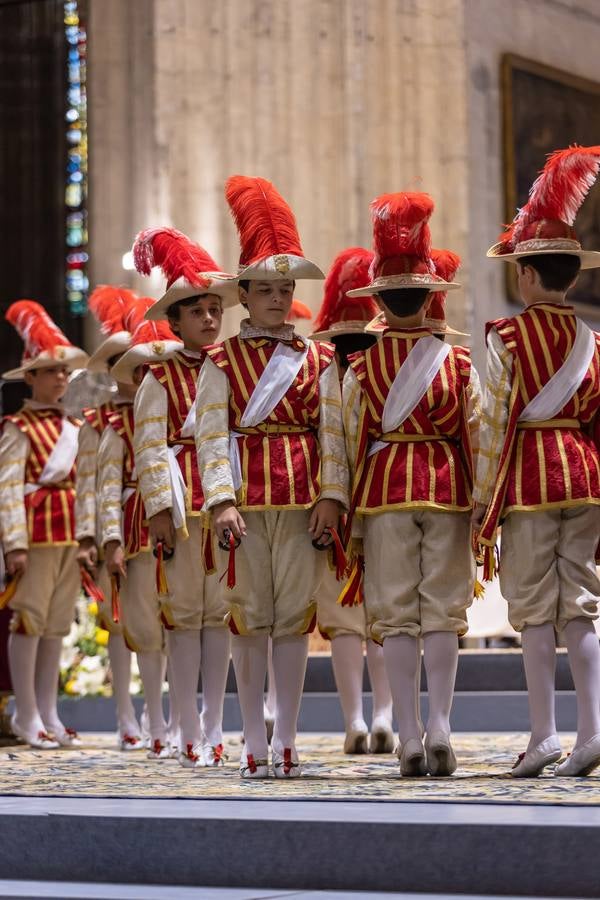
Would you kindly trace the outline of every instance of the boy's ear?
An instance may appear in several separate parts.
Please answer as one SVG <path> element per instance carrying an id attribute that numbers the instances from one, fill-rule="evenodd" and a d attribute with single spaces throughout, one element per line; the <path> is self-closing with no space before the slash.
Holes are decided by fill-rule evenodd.
<path id="1" fill-rule="evenodd" d="M 168 317 L 168 323 L 171 330 L 175 335 L 179 336 L 180 332 L 179 331 L 179 324 L 178 320 Z"/>
<path id="2" fill-rule="evenodd" d="M 425 314 L 427 315 L 429 312 L 434 296 L 434 292 L 429 292 L 426 298 L 424 305 Z"/>

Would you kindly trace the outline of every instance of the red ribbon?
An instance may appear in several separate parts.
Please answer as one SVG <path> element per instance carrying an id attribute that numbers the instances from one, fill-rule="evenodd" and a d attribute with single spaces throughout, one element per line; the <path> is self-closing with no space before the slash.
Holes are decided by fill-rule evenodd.
<path id="1" fill-rule="evenodd" d="M 80 573 L 82 588 L 89 599 L 98 602 L 104 602 L 105 598 L 103 593 L 90 574 L 86 569 L 82 567 Z"/>
<path id="2" fill-rule="evenodd" d="M 337 581 L 342 581 L 345 576 L 348 564 L 343 544 L 341 539 L 336 529 L 334 528 L 329 528 L 333 543 L 332 550 L 333 562 L 335 566 L 336 576 Z"/>
<path id="3" fill-rule="evenodd" d="M 229 547 L 228 554 L 229 552 L 228 566 L 226 570 L 220 578 L 219 583 L 227 576 L 226 584 L 228 589 L 233 589 L 236 584 L 235 551 L 236 553 L 236 539 L 232 532 L 229 533 Z"/>
<path id="4" fill-rule="evenodd" d="M 120 579 L 118 574 L 111 575 L 111 607 L 112 617 L 115 624 L 119 624 L 121 618 L 120 595 Z"/>

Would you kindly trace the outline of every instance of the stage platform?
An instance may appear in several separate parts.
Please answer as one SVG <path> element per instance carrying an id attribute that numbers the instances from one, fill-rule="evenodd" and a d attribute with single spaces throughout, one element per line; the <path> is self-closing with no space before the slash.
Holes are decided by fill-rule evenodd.
<path id="1" fill-rule="evenodd" d="M 289 890 L 376 891 L 598 897 L 600 846 L 600 775 L 582 779 L 555 779 L 551 774 L 532 780 L 513 780 L 508 773 L 517 753 L 525 747 L 525 734 L 456 734 L 459 771 L 451 779 L 400 779 L 394 756 L 346 757 L 341 752 L 342 735 L 299 735 L 298 745 L 304 765 L 304 777 L 290 781 L 240 781 L 236 771 L 241 747 L 238 734 L 227 736 L 228 762 L 223 770 L 182 770 L 175 761 L 149 762 L 143 752 L 119 753 L 108 735 L 85 735 L 85 747 L 75 751 L 35 752 L 23 747 L 0 750 L 0 825 L 4 839 L 0 845 L 0 879 L 242 887 Z M 564 752 L 572 746 L 572 735 L 564 735 Z"/>

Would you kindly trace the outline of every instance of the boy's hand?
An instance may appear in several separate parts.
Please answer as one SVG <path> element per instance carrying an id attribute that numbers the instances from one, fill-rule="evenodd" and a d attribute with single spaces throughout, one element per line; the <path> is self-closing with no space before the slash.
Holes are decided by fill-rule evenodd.
<path id="1" fill-rule="evenodd" d="M 105 545 L 105 563 L 109 575 L 118 575 L 124 578 L 127 576 L 125 558 L 123 547 L 119 541 L 114 540 L 109 542 Z"/>
<path id="2" fill-rule="evenodd" d="M 27 550 L 15 550 L 7 553 L 5 558 L 5 562 L 7 574 L 11 577 L 18 577 L 23 576 L 27 567 L 28 558 L 28 554 Z"/>
<path id="3" fill-rule="evenodd" d="M 79 541 L 79 546 L 76 557 L 79 566 L 87 571 L 95 578 L 97 574 L 98 552 L 94 539 L 90 537 L 86 537 Z"/>
<path id="4" fill-rule="evenodd" d="M 213 524 L 217 537 L 220 542 L 225 542 L 225 531 L 229 530 L 237 540 L 241 540 L 247 533 L 245 523 L 243 518 L 232 501 L 226 501 L 212 508 Z"/>
<path id="5" fill-rule="evenodd" d="M 471 516 L 471 526 L 473 531 L 477 533 L 481 530 L 481 527 L 488 507 L 485 504 L 475 503 Z"/>
<path id="6" fill-rule="evenodd" d="M 317 541 L 321 546 L 328 546 L 332 540 L 330 534 L 324 534 L 326 529 L 337 529 L 341 510 L 338 501 L 331 499 L 321 499 L 316 504 L 311 513 L 308 530 L 313 541 Z"/>
<path id="7" fill-rule="evenodd" d="M 176 534 L 172 518 L 172 514 L 170 509 L 163 509 L 148 520 L 149 532 L 152 545 L 154 548 L 159 542 L 171 551 L 175 546 L 176 538 Z"/>

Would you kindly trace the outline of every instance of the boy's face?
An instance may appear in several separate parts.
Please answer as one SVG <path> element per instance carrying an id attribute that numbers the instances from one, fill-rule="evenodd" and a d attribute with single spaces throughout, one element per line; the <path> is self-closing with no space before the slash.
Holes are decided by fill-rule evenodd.
<path id="1" fill-rule="evenodd" d="M 247 305 L 251 324 L 256 326 L 268 328 L 275 328 L 284 324 L 291 308 L 295 284 L 293 280 L 280 280 L 271 281 L 250 281 L 247 291 L 240 287 L 240 300 Z"/>
<path id="2" fill-rule="evenodd" d="M 197 351 L 214 343 L 218 338 L 221 328 L 223 311 L 221 298 L 213 294 L 205 294 L 197 297 L 194 304 L 179 307 L 179 320 L 169 319 L 169 323 L 172 329 L 180 338 L 187 349 Z"/>
<path id="3" fill-rule="evenodd" d="M 30 388 L 32 392 L 32 398 L 37 402 L 55 405 L 61 400 L 65 393 L 68 385 L 69 369 L 63 365 L 56 365 L 32 370 L 25 373 L 25 382 Z"/>

